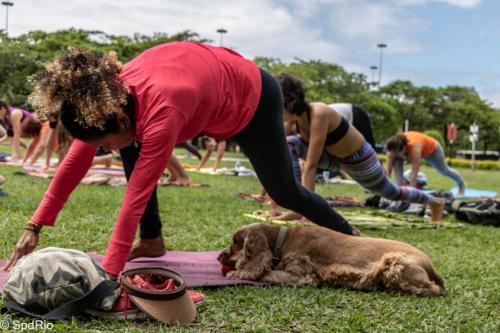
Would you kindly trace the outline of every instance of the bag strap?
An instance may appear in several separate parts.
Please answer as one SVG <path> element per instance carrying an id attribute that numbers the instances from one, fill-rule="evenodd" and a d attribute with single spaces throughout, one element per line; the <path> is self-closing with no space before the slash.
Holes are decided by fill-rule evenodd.
<path id="1" fill-rule="evenodd" d="M 108 295 L 112 292 L 119 286 L 118 282 L 110 280 L 105 280 L 100 283 L 91 291 L 85 295 L 79 298 L 63 304 L 49 312 L 44 314 L 34 313 L 27 310 L 15 302 L 13 301 L 6 301 L 1 312 L 3 313 L 7 310 L 13 310 L 20 313 L 39 318 L 47 320 L 57 320 L 66 318 L 81 313 L 90 307 L 96 305 L 100 300 Z"/>

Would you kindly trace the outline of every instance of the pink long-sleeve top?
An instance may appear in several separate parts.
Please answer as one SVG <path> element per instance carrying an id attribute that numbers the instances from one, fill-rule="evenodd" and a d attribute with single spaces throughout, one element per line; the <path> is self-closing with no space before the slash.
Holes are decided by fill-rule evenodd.
<path id="1" fill-rule="evenodd" d="M 134 97 L 136 122 L 136 138 L 142 145 L 138 161 L 130 178 L 103 264 L 106 271 L 118 275 L 123 269 L 133 242 L 138 225 L 152 191 L 165 168 L 176 143 L 182 142 L 192 138 L 202 132 L 212 137 L 223 139 L 236 135 L 249 123 L 255 113 L 261 94 L 261 76 L 257 65 L 228 49 L 190 42 L 176 42 L 157 46 L 144 52 L 124 66 L 119 76 Z M 32 221 L 45 225 L 54 225 L 56 217 L 75 188 L 89 169 L 97 148 L 76 139 L 69 152 L 57 172 L 35 213 L 32 217 Z"/>

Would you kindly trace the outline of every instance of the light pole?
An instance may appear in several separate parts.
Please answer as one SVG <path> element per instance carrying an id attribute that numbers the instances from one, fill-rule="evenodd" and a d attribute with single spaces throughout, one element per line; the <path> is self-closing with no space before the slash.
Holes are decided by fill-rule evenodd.
<path id="1" fill-rule="evenodd" d="M 8 17 L 9 7 L 11 7 L 15 4 L 13 2 L 7 1 L 3 1 L 0 3 L 6 7 L 6 21 L 5 30 L 5 34 L 8 35 Z"/>
<path id="2" fill-rule="evenodd" d="M 372 69 L 372 78 L 371 80 L 374 85 L 375 83 L 375 73 L 378 68 L 377 66 L 373 65 L 371 66 L 370 67 L 371 71 Z"/>
<path id="3" fill-rule="evenodd" d="M 475 158 L 476 142 L 478 141 L 478 137 L 479 127 L 475 122 L 470 126 L 470 132 L 471 134 L 469 138 L 472 144 L 472 150 L 471 163 L 471 167 L 472 171 L 475 171 Z"/>
<path id="4" fill-rule="evenodd" d="M 380 88 L 382 77 L 383 57 L 383 49 L 387 47 L 387 44 L 383 43 L 381 43 L 377 44 L 377 47 L 380 48 L 379 68 L 379 76 L 378 85 Z"/>
<path id="5" fill-rule="evenodd" d="M 216 30 L 220 35 L 220 42 L 219 46 L 222 46 L 223 44 L 223 35 L 227 33 L 228 32 L 227 30 L 223 28 L 220 28 Z"/>

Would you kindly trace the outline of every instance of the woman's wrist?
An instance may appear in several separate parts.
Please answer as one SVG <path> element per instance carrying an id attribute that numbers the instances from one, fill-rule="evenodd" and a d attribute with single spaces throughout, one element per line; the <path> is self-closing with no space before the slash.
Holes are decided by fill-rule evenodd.
<path id="1" fill-rule="evenodd" d="M 27 230 L 31 231 L 37 234 L 40 233 L 40 232 L 43 227 L 43 225 L 33 221 L 31 219 L 26 222 L 24 229 Z"/>

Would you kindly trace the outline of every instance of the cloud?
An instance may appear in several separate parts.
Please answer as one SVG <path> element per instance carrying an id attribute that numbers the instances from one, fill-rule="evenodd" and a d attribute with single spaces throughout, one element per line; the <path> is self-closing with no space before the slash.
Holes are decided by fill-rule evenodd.
<path id="1" fill-rule="evenodd" d="M 408 10 L 406 6 L 397 6 L 390 0 L 376 2 L 367 0 L 289 0 L 287 3 L 290 8 L 291 15 L 307 22 L 306 26 L 313 26 L 322 25 L 325 40 L 335 38 L 336 44 L 347 45 L 351 48 L 350 52 L 361 53 L 365 50 L 372 53 L 376 44 L 382 41 L 392 46 L 387 52 L 394 53 L 410 53 L 425 50 L 425 46 L 412 36 L 416 33 L 426 29 L 431 25 L 426 20 L 415 17 L 412 12 Z M 425 0 L 412 0 L 420 2 Z"/>
<path id="2" fill-rule="evenodd" d="M 476 7 L 482 1 L 480 0 L 438 0 L 436 1 L 443 2 L 444 2 L 454 6 L 456 6 L 464 8 L 469 8 Z"/>
<path id="3" fill-rule="evenodd" d="M 494 107 L 498 109 L 499 107 L 500 109 L 500 89 L 495 92 L 488 93 L 488 92 L 482 94 L 482 97 L 489 101 L 493 106 Z"/>
<path id="4" fill-rule="evenodd" d="M 406 68 L 395 68 L 391 61 L 391 57 L 428 51 L 429 47 L 422 36 L 431 28 L 430 18 L 417 15 L 414 6 L 431 5 L 441 1 L 463 9 L 472 8 L 481 4 L 480 0 L 288 0 L 226 0 L 207 2 L 203 0 L 156 0 L 140 1 L 126 0 L 106 2 L 95 0 L 78 1 L 74 0 L 17 1 L 9 12 L 11 34 L 16 35 L 33 30 L 52 31 L 72 27 L 130 36 L 137 32 L 150 35 L 157 31 L 172 34 L 189 29 L 218 44 L 220 36 L 215 31 L 222 26 L 229 31 L 224 36 L 224 45 L 232 47 L 247 57 L 264 56 L 280 58 L 285 61 L 290 61 L 297 57 L 304 59 L 318 59 L 342 65 L 348 70 L 362 72 L 371 77 L 368 67 L 373 64 L 378 64 L 378 54 L 377 43 L 384 42 L 389 46 L 384 51 L 389 57 L 384 68 L 384 82 L 398 78 L 415 79 L 416 83 L 431 84 L 444 81 L 467 85 L 477 85 L 479 90 L 488 88 L 485 83 L 476 81 L 472 76 L 449 73 L 440 68 L 428 73 L 421 74 L 408 63 Z M 492 90 L 488 96 L 494 96 L 495 104 L 498 99 Z M 428 78 L 433 75 L 441 80 Z"/>
<path id="5" fill-rule="evenodd" d="M 28 4 L 20 2 L 12 16 L 11 33 L 18 34 L 37 29 L 51 31 L 73 27 L 92 30 L 100 30 L 113 34 L 132 35 L 137 32 L 150 35 L 154 32 L 166 32 L 171 34 L 188 29 L 198 32 L 202 37 L 213 39 L 214 44 L 218 44 L 219 37 L 216 30 L 222 26 L 229 31 L 224 37 L 224 45 L 234 48 L 249 57 L 258 55 L 277 57 L 291 61 L 294 57 L 324 59 L 334 62 L 341 59 L 342 49 L 333 41 L 324 39 L 320 28 L 310 27 L 306 18 L 295 17 L 290 9 L 278 2 L 269 0 L 237 1 L 214 1 L 209 4 L 201 0 L 168 1 L 154 0 L 140 2 L 129 0 L 113 2 L 103 2 L 98 0 L 76 1 L 42 0 Z"/>
<path id="6" fill-rule="evenodd" d="M 408 6 L 423 5 L 428 4 L 434 2 L 441 2 L 446 3 L 452 6 L 455 6 L 463 8 L 471 8 L 475 7 L 480 4 L 482 0 L 393 0 L 393 3 L 403 6 Z"/>

